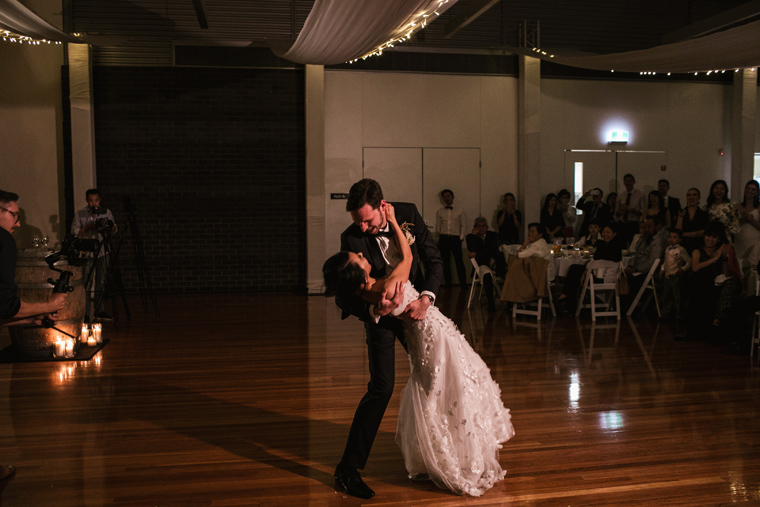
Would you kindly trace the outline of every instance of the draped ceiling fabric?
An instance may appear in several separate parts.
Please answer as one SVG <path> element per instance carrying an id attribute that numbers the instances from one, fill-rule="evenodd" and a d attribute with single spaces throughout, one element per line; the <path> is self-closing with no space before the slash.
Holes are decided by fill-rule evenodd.
<path id="1" fill-rule="evenodd" d="M 736 69 L 760 66 L 760 20 L 741 26 L 698 38 L 641 50 L 603 55 L 596 55 L 588 53 L 567 54 L 563 57 L 561 49 L 552 57 L 547 49 L 541 48 L 546 54 L 523 48 L 510 48 L 513 53 L 534 57 L 568 66 L 597 70 L 610 70 L 626 72 L 669 72 L 678 73 Z"/>
<path id="2" fill-rule="evenodd" d="M 44 39 L 52 41 L 68 42 L 77 43 L 82 42 L 75 38 L 59 30 L 45 21 L 45 20 L 23 5 L 17 0 L 0 0 L 0 30 L 5 30 L 37 39 Z"/>
<path id="3" fill-rule="evenodd" d="M 271 43 L 272 49 L 278 56 L 297 63 L 327 65 L 344 63 L 361 57 L 392 38 L 399 39 L 403 37 L 409 32 L 411 22 L 418 23 L 424 19 L 419 14 L 425 12 L 431 15 L 426 19 L 431 22 L 438 17 L 433 11 L 442 14 L 458 0 L 448 0 L 444 3 L 440 0 L 373 0 L 369 1 L 343 0 L 316 0 L 300 34 L 292 45 L 275 41 Z"/>

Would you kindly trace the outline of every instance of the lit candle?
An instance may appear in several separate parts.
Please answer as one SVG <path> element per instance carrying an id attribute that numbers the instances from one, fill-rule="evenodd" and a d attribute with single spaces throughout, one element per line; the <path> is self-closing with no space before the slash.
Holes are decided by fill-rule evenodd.
<path id="1" fill-rule="evenodd" d="M 58 357 L 64 357 L 65 355 L 65 351 L 66 345 L 64 341 L 60 340 L 60 337 L 55 343 L 55 356 Z"/>
<path id="2" fill-rule="evenodd" d="M 90 335 L 88 338 L 87 343 L 88 346 L 94 346 L 98 343 L 95 340 L 94 336 Z"/>
<path id="3" fill-rule="evenodd" d="M 85 344 L 87 343 L 89 335 L 89 328 L 87 324 L 82 325 L 82 330 L 79 339 L 80 343 Z"/>
<path id="4" fill-rule="evenodd" d="M 102 337 L 101 333 L 102 331 L 101 324 L 97 323 L 94 323 L 92 327 L 92 333 L 96 343 L 101 343 L 102 341 Z"/>
<path id="5" fill-rule="evenodd" d="M 67 340 L 66 341 L 65 350 L 65 354 L 67 358 L 73 358 L 74 356 L 74 341 L 73 339 L 69 339 Z"/>

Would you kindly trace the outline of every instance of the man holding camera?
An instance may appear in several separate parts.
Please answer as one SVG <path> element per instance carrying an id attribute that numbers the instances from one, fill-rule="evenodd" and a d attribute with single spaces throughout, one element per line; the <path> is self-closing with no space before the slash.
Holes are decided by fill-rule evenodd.
<path id="1" fill-rule="evenodd" d="M 106 286 L 109 260 L 105 246 L 104 235 L 109 235 L 118 232 L 114 217 L 109 209 L 101 207 L 101 195 L 99 189 L 88 189 L 86 193 L 87 206 L 77 212 L 72 225 L 71 231 L 77 238 L 86 239 L 97 239 L 101 245 L 98 252 L 90 257 L 83 267 L 83 275 L 86 279 L 86 298 L 85 321 L 89 323 L 93 300 L 91 293 L 94 280 L 95 296 L 94 300 L 95 306 L 94 317 L 102 319 L 112 318 L 102 310 L 103 298 Z"/>
<path id="2" fill-rule="evenodd" d="M 43 316 L 48 316 L 55 321 L 57 311 L 63 309 L 67 293 L 52 294 L 46 302 L 29 302 L 21 300 L 18 295 L 15 280 L 15 270 L 17 254 L 17 248 L 12 236 L 19 225 L 19 208 L 17 202 L 19 196 L 14 193 L 0 190 L 0 325 L 40 324 Z M 0 480 L 11 477 L 16 470 L 13 466 L 0 465 Z"/>

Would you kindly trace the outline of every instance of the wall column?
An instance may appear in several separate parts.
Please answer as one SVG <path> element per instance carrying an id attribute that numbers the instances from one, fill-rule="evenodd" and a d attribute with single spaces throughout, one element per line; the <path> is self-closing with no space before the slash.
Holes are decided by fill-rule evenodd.
<path id="1" fill-rule="evenodd" d="M 519 56 L 518 126 L 518 208 L 523 210 L 523 232 L 525 237 L 527 229 L 527 224 L 531 222 L 538 222 L 540 218 L 540 208 L 541 186 L 540 182 L 541 122 L 541 90 L 540 59 L 526 56 Z"/>
<path id="2" fill-rule="evenodd" d="M 730 195 L 732 202 L 740 202 L 743 198 L 743 191 L 745 183 L 753 178 L 756 121 L 757 111 L 757 69 L 743 69 L 734 73 L 734 79 L 731 124 L 731 168 Z"/>
<path id="3" fill-rule="evenodd" d="M 68 43 L 70 95 L 72 160 L 73 172 L 73 187 L 74 209 L 78 209 L 84 206 L 86 189 L 97 187 L 95 151 L 94 124 L 92 93 L 92 72 L 90 46 L 86 44 L 80 44 Z"/>
<path id="4" fill-rule="evenodd" d="M 325 259 L 325 108 L 324 85 L 324 65 L 306 65 L 305 80 L 306 168 L 306 210 L 307 268 L 306 273 L 307 293 L 312 294 L 319 294 L 323 292 L 322 265 Z"/>

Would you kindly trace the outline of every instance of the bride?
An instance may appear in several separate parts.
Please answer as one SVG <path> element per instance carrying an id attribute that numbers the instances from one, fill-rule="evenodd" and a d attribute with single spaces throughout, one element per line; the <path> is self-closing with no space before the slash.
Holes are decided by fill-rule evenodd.
<path id="1" fill-rule="evenodd" d="M 483 360 L 471 347 L 452 321 L 445 317 L 435 306 L 430 306 L 423 320 L 404 319 L 405 331 L 411 374 L 403 394 L 398 419 L 396 441 L 402 452 L 409 477 L 416 480 L 428 478 L 441 488 L 447 488 L 458 494 L 480 496 L 505 476 L 498 460 L 500 446 L 514 435 L 509 411 L 502 403 L 500 390 Z M 370 275 L 370 263 L 359 253 L 339 252 L 325 262 L 325 281 L 328 294 L 335 294 L 337 300 L 358 297 L 375 303 L 382 294 L 390 300 L 400 292 L 404 300 L 392 313 L 399 318 L 408 303 L 420 297 L 408 280 L 412 259 L 409 241 L 396 220 L 393 205 L 386 203 L 385 214 L 402 259 L 387 277 L 374 280 Z M 340 265 L 337 271 L 326 267 Z"/>

